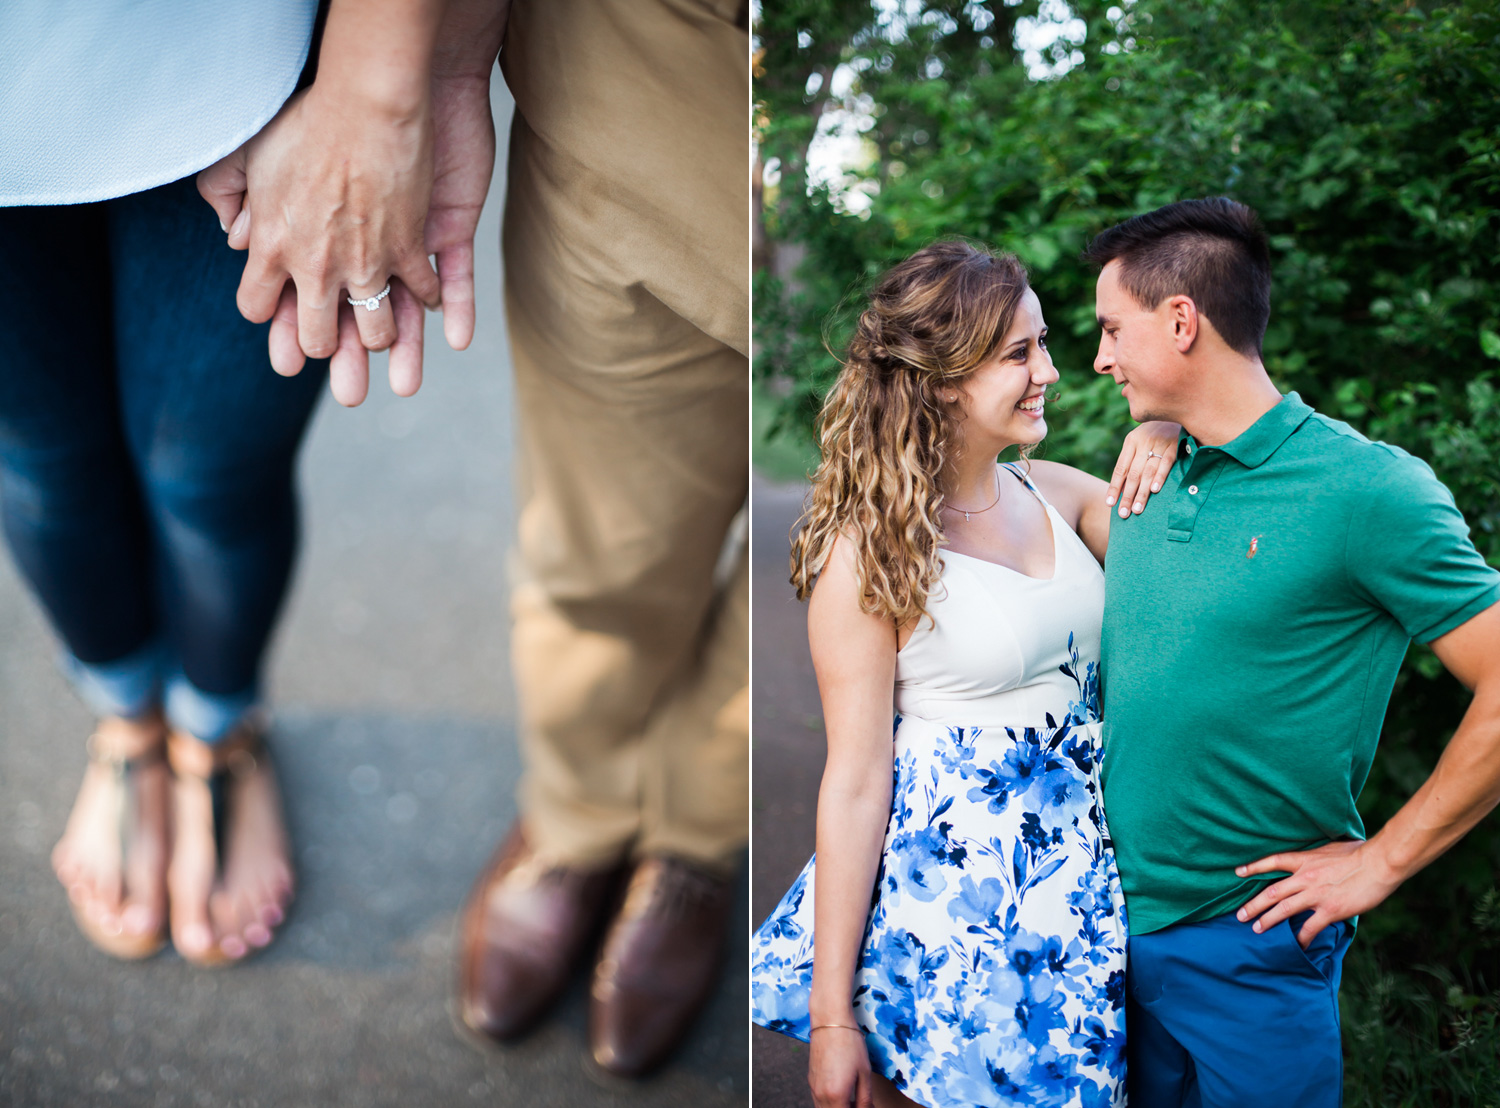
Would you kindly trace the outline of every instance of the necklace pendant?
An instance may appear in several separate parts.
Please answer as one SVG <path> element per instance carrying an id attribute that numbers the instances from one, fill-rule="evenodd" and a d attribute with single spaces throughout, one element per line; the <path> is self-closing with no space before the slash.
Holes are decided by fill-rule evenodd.
<path id="1" fill-rule="evenodd" d="M 970 521 L 970 516 L 969 512 L 964 512 L 966 522 Z"/>

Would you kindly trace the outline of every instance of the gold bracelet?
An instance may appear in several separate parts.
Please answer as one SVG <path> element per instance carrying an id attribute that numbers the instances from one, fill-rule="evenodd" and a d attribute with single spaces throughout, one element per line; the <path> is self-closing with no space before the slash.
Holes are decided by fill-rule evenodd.
<path id="1" fill-rule="evenodd" d="M 842 1028 L 856 1031 L 861 1034 L 864 1033 L 863 1028 L 856 1026 L 838 1023 L 827 1023 L 810 1027 L 810 1032 L 827 1028 Z"/>

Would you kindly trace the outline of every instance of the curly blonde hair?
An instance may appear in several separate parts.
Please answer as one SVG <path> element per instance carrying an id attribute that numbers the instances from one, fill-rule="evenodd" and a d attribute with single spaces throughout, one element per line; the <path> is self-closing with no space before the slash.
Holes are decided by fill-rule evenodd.
<path id="1" fill-rule="evenodd" d="M 957 409 L 940 397 L 992 358 L 1008 331 L 1018 305 L 1029 286 L 1026 271 L 1015 257 L 959 239 L 929 244 L 886 272 L 874 287 L 847 348 L 840 375 L 826 397 L 820 417 L 821 462 L 814 475 L 809 503 L 791 547 L 791 580 L 800 599 L 806 599 L 839 536 L 854 541 L 862 609 L 904 625 L 925 615 L 927 598 L 940 573 L 939 550 L 942 542 L 940 478 L 954 449 Z"/>

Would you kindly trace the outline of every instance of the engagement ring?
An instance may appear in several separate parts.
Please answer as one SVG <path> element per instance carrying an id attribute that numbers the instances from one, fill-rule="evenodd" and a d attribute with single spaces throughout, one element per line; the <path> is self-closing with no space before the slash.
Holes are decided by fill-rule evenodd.
<path id="1" fill-rule="evenodd" d="M 368 311 L 372 312 L 378 309 L 380 301 L 390 293 L 390 285 L 389 281 L 379 293 L 366 298 L 347 297 L 347 301 L 352 306 L 358 307 L 362 306 Z"/>

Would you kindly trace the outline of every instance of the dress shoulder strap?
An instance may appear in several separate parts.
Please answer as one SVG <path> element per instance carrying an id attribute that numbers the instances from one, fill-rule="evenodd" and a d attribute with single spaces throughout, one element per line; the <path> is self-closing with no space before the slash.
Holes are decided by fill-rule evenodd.
<path id="1" fill-rule="evenodd" d="M 1031 480 L 1023 468 L 1018 463 L 1006 462 L 1001 467 L 1009 471 L 1020 480 L 1023 484 L 1038 500 L 1046 509 L 1052 507 Z"/>

